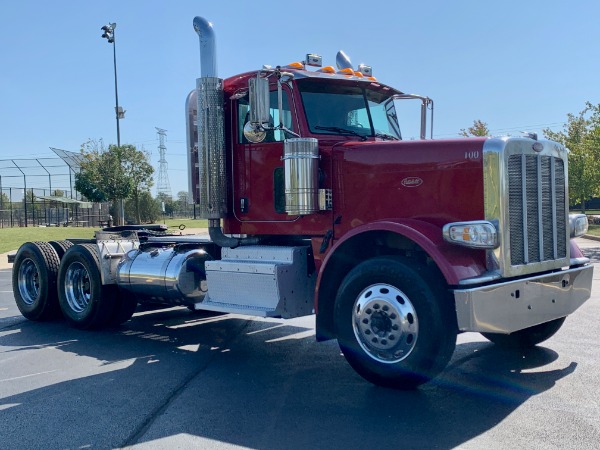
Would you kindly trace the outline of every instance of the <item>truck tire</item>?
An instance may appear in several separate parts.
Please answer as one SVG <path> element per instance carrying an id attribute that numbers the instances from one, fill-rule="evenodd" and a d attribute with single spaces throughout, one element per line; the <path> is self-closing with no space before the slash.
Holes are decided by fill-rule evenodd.
<path id="1" fill-rule="evenodd" d="M 41 321 L 54 319 L 60 316 L 56 284 L 60 261 L 58 256 L 54 250 L 47 242 L 27 242 L 20 247 L 16 255 L 14 262 L 12 276 L 13 293 L 17 306 L 24 317 L 31 320 Z"/>
<path id="2" fill-rule="evenodd" d="M 74 245 L 71 241 L 65 240 L 60 240 L 58 241 L 49 241 L 48 244 L 49 244 L 53 247 L 57 254 L 59 258 L 60 261 L 68 249 L 69 248 Z"/>
<path id="3" fill-rule="evenodd" d="M 430 380 L 445 368 L 451 357 L 455 347 L 457 332 L 454 304 L 440 276 L 436 276 L 428 269 L 407 259 L 393 256 L 382 256 L 365 261 L 350 271 L 343 281 L 337 295 L 334 314 L 339 346 L 350 365 L 365 379 L 377 385 L 400 389 L 412 389 Z"/>
<path id="4" fill-rule="evenodd" d="M 111 286 L 102 285 L 101 280 L 99 255 L 97 248 L 94 244 L 77 244 L 69 248 L 63 256 L 58 274 L 58 291 L 59 303 L 64 316 L 71 326 L 81 329 L 98 329 L 106 326 L 115 309 L 116 299 Z"/>
<path id="5" fill-rule="evenodd" d="M 108 321 L 107 325 L 111 327 L 116 327 L 128 321 L 133 315 L 137 307 L 138 303 L 134 296 L 131 294 L 120 291 L 116 285 L 104 286 L 108 295 L 113 295 L 117 301 L 113 312 Z"/>
<path id="6" fill-rule="evenodd" d="M 533 347 L 542 342 L 548 339 L 556 333 L 561 327 L 567 317 L 564 317 L 544 323 L 508 334 L 486 333 L 481 333 L 484 337 L 499 346 L 506 348 L 524 349 Z"/>

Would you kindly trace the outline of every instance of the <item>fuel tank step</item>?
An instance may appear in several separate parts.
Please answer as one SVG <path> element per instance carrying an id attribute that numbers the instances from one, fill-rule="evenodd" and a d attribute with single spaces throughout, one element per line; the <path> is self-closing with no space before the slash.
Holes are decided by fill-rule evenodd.
<path id="1" fill-rule="evenodd" d="M 255 315 L 265 317 L 278 317 L 289 318 L 312 314 L 313 310 L 313 296 L 316 274 L 308 271 L 308 247 L 255 246 L 244 246 L 233 249 L 222 248 L 222 259 L 205 262 L 208 293 L 202 302 L 194 306 L 199 309 Z"/>

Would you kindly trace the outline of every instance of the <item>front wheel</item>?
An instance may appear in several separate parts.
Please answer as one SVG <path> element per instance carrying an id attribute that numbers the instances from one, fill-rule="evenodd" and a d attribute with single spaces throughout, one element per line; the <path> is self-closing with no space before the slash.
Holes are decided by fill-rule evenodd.
<path id="1" fill-rule="evenodd" d="M 345 278 L 338 292 L 335 305 L 335 320 L 340 348 L 350 365 L 364 378 L 377 385 L 402 389 L 411 389 L 430 380 L 445 368 L 454 350 L 457 331 L 453 300 L 444 287 L 443 279 L 427 268 L 400 257 L 384 256 L 368 260 L 355 267 Z"/>
<path id="2" fill-rule="evenodd" d="M 507 348 L 512 348 L 519 349 L 530 348 L 548 339 L 556 333 L 561 327 L 567 317 L 564 317 L 544 323 L 508 334 L 486 333 L 481 333 L 484 337 L 499 346 Z"/>
<path id="3" fill-rule="evenodd" d="M 62 259 L 58 276 L 58 292 L 60 307 L 67 321 L 73 326 L 80 329 L 101 328 L 107 325 L 115 309 L 116 299 L 111 286 L 102 285 L 100 271 L 99 253 L 97 247 L 92 244 L 79 244 L 71 247 L 66 251 Z"/>

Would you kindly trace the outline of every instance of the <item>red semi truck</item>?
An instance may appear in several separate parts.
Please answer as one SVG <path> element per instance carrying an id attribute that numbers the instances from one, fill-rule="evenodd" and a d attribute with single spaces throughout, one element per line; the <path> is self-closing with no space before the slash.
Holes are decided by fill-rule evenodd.
<path id="1" fill-rule="evenodd" d="M 378 385 L 410 389 L 435 377 L 446 366 L 454 351 L 457 332 L 477 331 L 498 345 L 532 347 L 556 333 L 565 319 L 591 296 L 592 267 L 572 239 L 588 229 L 585 215 L 569 215 L 567 150 L 557 143 L 532 137 L 480 138 L 448 140 L 426 139 L 426 120 L 433 105 L 430 98 L 406 94 L 374 79 L 369 66 L 354 68 L 345 54 L 338 53 L 337 68 L 322 65 L 320 56 L 310 54 L 303 62 L 257 70 L 223 79 L 217 78 L 214 29 L 204 18 L 196 17 L 193 24 L 201 42 L 201 76 L 186 102 L 190 188 L 201 217 L 209 221 L 209 236 L 168 234 L 159 226 L 106 227 L 88 241 L 28 242 L 17 251 L 13 271 L 14 298 L 25 318 L 42 321 L 61 314 L 75 327 L 96 329 L 128 321 L 140 301 L 187 306 L 192 309 L 286 318 L 315 314 L 317 340 L 337 339 L 345 358 L 360 375 Z M 403 140 L 396 104 L 413 99 L 421 103 L 420 140 Z"/>

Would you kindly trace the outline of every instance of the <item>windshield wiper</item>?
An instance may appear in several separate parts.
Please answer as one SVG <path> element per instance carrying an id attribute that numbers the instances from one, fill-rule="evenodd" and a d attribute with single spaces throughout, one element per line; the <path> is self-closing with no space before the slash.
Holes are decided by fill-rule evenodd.
<path id="1" fill-rule="evenodd" d="M 361 140 L 365 141 L 367 140 L 367 136 L 361 134 L 353 130 L 337 127 L 319 126 L 315 126 L 315 129 L 326 131 L 330 131 L 335 132 L 339 134 L 347 134 L 356 136 L 361 138 Z"/>
<path id="2" fill-rule="evenodd" d="M 375 135 L 373 136 L 386 140 L 401 140 L 397 137 L 389 134 L 383 133 L 375 133 Z"/>

